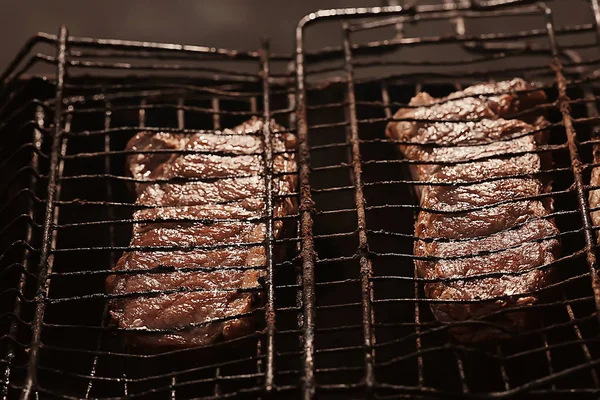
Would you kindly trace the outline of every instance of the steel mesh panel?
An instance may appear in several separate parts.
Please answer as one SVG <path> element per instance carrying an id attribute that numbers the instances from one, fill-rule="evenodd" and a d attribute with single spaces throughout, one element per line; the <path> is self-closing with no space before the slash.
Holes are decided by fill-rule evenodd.
<path id="1" fill-rule="evenodd" d="M 497 2 L 448 3 L 405 10 L 400 8 L 335 10 L 310 15 L 299 25 L 295 72 L 284 68 L 291 55 L 270 54 L 265 43 L 258 52 L 235 52 L 207 47 L 70 37 L 64 28 L 59 35 L 40 34 L 30 41 L 2 77 L 0 130 L 25 133 L 0 137 L 3 171 L 13 171 L 19 176 L 0 186 L 0 213 L 5 229 L 0 233 L 2 280 L 2 361 L 5 397 L 80 398 L 190 398 L 255 397 L 265 393 L 301 392 L 304 397 L 405 397 L 414 395 L 500 397 L 525 392 L 527 396 L 598 395 L 598 331 L 594 234 L 587 197 L 593 160 L 598 114 L 596 19 L 580 25 L 554 27 L 543 7 L 483 9 Z M 130 193 L 131 178 L 125 174 L 125 142 L 138 130 L 193 133 L 232 127 L 252 116 L 274 119 L 298 136 L 299 213 L 288 217 L 299 225 L 295 236 L 265 241 L 268 254 L 287 247 L 285 262 L 268 261 L 267 303 L 255 312 L 263 322 L 258 331 L 237 339 L 200 348 L 144 354 L 125 345 L 125 332 L 109 324 L 105 280 L 122 251 L 128 251 L 135 197 Z M 413 266 L 414 218 L 419 209 L 411 195 L 415 183 L 406 177 L 407 162 L 382 132 L 395 111 L 422 89 L 440 97 L 473 83 L 516 76 L 541 82 L 550 100 L 537 108 L 551 121 L 551 141 L 536 151 L 552 155 L 555 165 L 539 174 L 553 180 L 554 218 L 560 230 L 562 254 L 551 267 L 560 272 L 550 299 L 525 311 L 542 315 L 542 323 L 513 338 L 482 346 L 458 345 L 449 340 L 448 327 L 435 322 Z M 361 23 L 338 25 L 340 45 L 316 50 L 304 47 L 302 35 L 312 21 L 365 16 Z M 489 16 L 501 21 L 518 19 L 528 16 L 516 31 L 487 32 Z M 25 79 L 33 66 L 41 62 L 57 68 L 56 79 Z M 423 56 L 419 48 L 433 54 L 446 46 L 457 48 L 450 59 Z M 38 43 L 56 46 L 56 55 L 29 54 Z M 273 178 L 268 148 L 261 155 L 266 178 Z M 267 144 L 271 131 L 260 132 Z"/>
<path id="2" fill-rule="evenodd" d="M 27 323 L 32 332 L 23 345 L 26 356 L 12 366 L 12 374 L 5 387 L 10 393 L 64 398 L 103 397 L 163 398 L 216 398 L 240 395 L 254 396 L 259 392 L 288 390 L 298 385 L 300 369 L 298 315 L 301 310 L 299 279 L 295 257 L 296 235 L 275 239 L 267 228 L 267 265 L 259 268 L 266 270 L 265 305 L 251 312 L 261 321 L 256 331 L 235 339 L 195 349 L 179 349 L 151 352 L 129 347 L 124 339 L 126 332 L 110 323 L 107 301 L 115 296 L 106 294 L 105 281 L 123 251 L 129 251 L 133 211 L 139 208 L 131 192 L 132 178 L 125 173 L 125 143 L 138 131 L 205 132 L 236 126 L 254 116 L 275 120 L 293 132 L 292 104 L 293 91 L 275 81 L 286 75 L 272 75 L 267 43 L 259 52 L 245 54 L 216 49 L 163 45 L 158 49 L 146 50 L 147 44 L 68 38 L 64 28 L 58 37 L 47 36 L 57 42 L 58 55 L 49 58 L 59 69 L 55 98 L 43 104 L 60 115 L 53 125 L 54 133 L 45 138 L 46 162 L 50 171 L 46 184 L 51 190 L 45 203 L 46 229 L 36 240 L 43 245 L 37 283 L 39 296 L 32 301 Z M 265 154 L 258 154 L 264 161 L 266 182 L 273 182 L 272 159 L 277 153 L 265 145 Z M 270 211 L 265 217 L 266 224 L 272 226 L 274 189 L 268 186 L 266 202 Z M 268 128 L 257 134 L 270 144 L 272 131 Z M 271 256 L 275 251 L 287 254 L 281 262 Z M 294 227 L 295 214 L 284 217 Z M 148 292 L 130 296 L 154 296 L 160 293 Z M 235 64 L 239 67 L 227 72 L 227 64 Z M 131 71 L 150 70 L 146 75 Z M 216 243 L 214 247 L 232 247 Z"/>
<path id="3" fill-rule="evenodd" d="M 40 80 L 15 83 L 10 87 L 11 91 L 3 93 L 1 111 L 2 116 L 0 148 L 2 152 L 3 179 L 0 185 L 0 218 L 3 227 L 0 236 L 0 261 L 2 266 L 1 291 L 2 373 L 6 380 L 22 379 L 24 371 L 18 367 L 26 361 L 28 344 L 31 339 L 31 330 L 28 323 L 33 313 L 35 294 L 37 266 L 39 259 L 39 244 L 43 219 L 43 205 L 46 195 L 48 160 L 44 139 L 48 137 L 48 128 L 45 124 L 45 118 L 52 116 L 52 111 L 42 105 L 43 100 L 53 94 L 53 88 Z M 3 386 L 3 397 L 10 393 L 9 387 Z"/>
<path id="4" fill-rule="evenodd" d="M 316 286 L 314 367 L 316 392 L 329 393 L 352 391 L 384 396 L 433 393 L 449 395 L 468 394 L 507 396 L 526 390 L 532 395 L 597 391 L 598 325 L 593 287 L 597 287 L 595 249 L 582 164 L 590 159 L 580 155 L 581 143 L 589 139 L 590 127 L 582 126 L 585 110 L 578 66 L 595 61 L 574 60 L 562 51 L 568 47 L 597 54 L 592 24 L 553 29 L 551 11 L 540 6 L 493 11 L 446 11 L 440 6 L 434 13 L 413 15 L 400 9 L 344 10 L 329 11 L 306 18 L 298 29 L 298 48 L 302 48 L 304 33 L 310 33 L 309 23 L 355 16 L 363 17 L 397 13 L 399 17 L 383 17 L 362 23 L 341 25 L 343 45 L 322 50 L 317 61 L 298 51 L 301 99 L 299 115 L 307 121 L 306 131 L 311 160 L 311 196 L 317 210 L 314 219 L 316 260 L 314 267 Z M 395 111 L 421 90 L 439 98 L 476 82 L 510 79 L 515 76 L 542 82 L 550 100 L 537 108 L 551 121 L 550 143 L 535 151 L 552 155 L 554 166 L 540 173 L 553 181 L 552 196 L 556 208 L 552 216 L 561 231 L 562 254 L 556 262 L 541 268 L 555 268 L 561 277 L 546 291 L 554 293 L 553 300 L 526 308 L 527 313 L 542 313 L 542 324 L 494 345 L 470 345 L 454 343 L 448 333 L 449 325 L 436 322 L 429 309 L 429 303 L 449 301 L 425 299 L 422 286 L 428 280 L 417 277 L 413 267 L 414 219 L 420 208 L 411 193 L 416 183 L 408 178 L 406 167 L 415 162 L 402 159 L 393 141 L 382 134 Z M 527 29 L 494 33 L 464 30 L 470 26 L 486 27 L 486 22 L 475 23 L 471 20 L 499 18 L 510 26 L 509 19 L 527 16 Z M 580 31 L 580 41 L 569 41 L 563 34 Z M 325 86 L 315 83 L 326 73 L 331 82 Z M 469 321 L 472 325 L 486 321 Z"/>

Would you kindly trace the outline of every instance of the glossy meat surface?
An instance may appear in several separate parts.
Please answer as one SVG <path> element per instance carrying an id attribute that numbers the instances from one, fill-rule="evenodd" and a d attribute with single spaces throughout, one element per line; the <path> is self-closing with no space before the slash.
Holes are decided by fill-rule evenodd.
<path id="1" fill-rule="evenodd" d="M 134 213 L 135 222 L 130 246 L 135 249 L 125 252 L 115 267 L 116 274 L 107 279 L 107 292 L 122 296 L 111 303 L 111 317 L 121 328 L 163 330 L 158 333 L 136 333 L 133 342 L 146 345 L 197 346 L 209 344 L 220 338 L 230 339 L 248 333 L 253 327 L 253 315 L 262 302 L 266 259 L 264 243 L 266 230 L 265 187 L 261 137 L 262 121 L 254 119 L 236 128 L 216 133 L 186 135 L 182 134 L 141 132 L 131 139 L 126 149 L 136 151 L 127 161 L 131 174 L 136 180 L 137 203 L 146 207 Z M 274 195 L 293 194 L 296 185 L 295 142 L 293 135 L 285 133 L 273 133 L 274 174 L 284 174 L 274 179 Z M 291 197 L 274 198 L 274 217 L 283 217 L 296 211 L 296 203 Z M 274 237 L 281 237 L 286 227 L 280 219 L 273 222 Z M 273 124 L 275 132 L 283 129 Z"/>
<path id="2" fill-rule="evenodd" d="M 415 263 L 418 275 L 431 281 L 424 286 L 426 296 L 432 299 L 449 301 L 430 305 L 434 315 L 440 322 L 454 322 L 494 316 L 486 319 L 514 333 L 530 324 L 524 312 L 497 313 L 509 307 L 533 304 L 539 301 L 537 292 L 552 282 L 552 271 L 546 266 L 555 260 L 559 251 L 558 230 L 549 215 L 552 211 L 552 201 L 543 195 L 550 190 L 550 184 L 541 172 L 549 160 L 538 151 L 545 140 L 545 121 L 538 119 L 533 125 L 517 119 L 504 119 L 512 114 L 545 100 L 545 94 L 520 79 L 473 86 L 442 99 L 434 98 L 423 92 L 412 99 L 409 108 L 401 108 L 393 117 L 432 121 L 396 121 L 388 123 L 386 135 L 399 142 L 400 149 L 406 158 L 424 163 L 411 164 L 412 179 L 421 183 L 415 191 L 422 209 L 415 224 Z M 460 341 L 477 341 L 501 335 L 500 329 L 462 325 L 451 330 Z"/>

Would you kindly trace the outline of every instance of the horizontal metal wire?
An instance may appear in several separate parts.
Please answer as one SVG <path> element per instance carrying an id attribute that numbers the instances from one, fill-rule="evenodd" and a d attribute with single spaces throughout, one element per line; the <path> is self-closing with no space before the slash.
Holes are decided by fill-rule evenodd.
<path id="1" fill-rule="evenodd" d="M 138 150 L 116 150 L 104 152 L 84 152 L 73 154 L 65 154 L 61 159 L 83 159 L 101 157 L 120 155 L 153 154 L 199 154 L 216 155 L 224 157 L 239 157 L 240 155 L 251 156 L 260 156 L 262 153 L 254 153 L 234 154 L 230 152 L 221 152 L 205 150 L 168 149 L 158 149 L 154 150 L 146 150 L 142 151 Z M 274 151 L 273 155 L 293 154 L 293 152 L 287 150 L 285 151 Z M 141 130 L 148 130 L 146 128 L 140 129 Z"/>
<path id="2" fill-rule="evenodd" d="M 85 206 L 120 207 L 142 209 L 152 209 L 161 208 L 164 206 L 158 205 L 144 205 L 136 203 L 126 202 L 119 202 L 103 201 L 78 199 L 56 201 L 56 204 L 60 206 L 66 205 Z M 288 193 L 290 194 L 274 195 L 273 198 L 276 199 L 297 198 L 299 193 Z M 231 200 L 229 201 L 216 202 L 215 204 L 221 205 L 232 204 L 238 204 L 240 200 Z M 256 197 L 249 197 L 249 199 L 256 200 L 260 200 L 260 198 Z"/>
<path id="3" fill-rule="evenodd" d="M 58 346 L 54 345 L 43 344 L 44 351 L 55 352 L 63 356 L 65 355 L 59 353 L 74 354 L 100 355 L 113 358 L 118 360 L 119 362 L 125 359 L 157 360 L 163 362 L 171 357 L 186 354 L 198 353 L 210 348 L 228 347 L 235 343 L 239 343 L 248 342 L 261 337 L 263 333 L 255 332 L 224 341 L 208 344 L 204 347 L 188 348 L 167 348 L 160 352 L 148 353 L 125 352 L 101 350 L 92 350 L 84 348 Z M 209 369 L 212 367 L 218 367 L 242 361 L 223 361 L 200 368 Z M 50 329 L 56 329 L 77 328 L 74 326 L 67 326 L 52 324 L 46 324 L 45 326 Z M 264 355 L 258 355 L 247 358 L 250 360 L 264 359 Z M 106 327 L 101 328 L 96 326 L 97 329 L 101 329 L 106 331 L 112 328 Z M 86 326 L 90 329 L 95 328 L 92 326 Z"/>
<path id="4" fill-rule="evenodd" d="M 166 224 L 173 223 L 189 224 L 194 223 L 206 225 L 217 223 L 263 223 L 267 221 L 267 218 L 263 216 L 258 215 L 253 217 L 248 217 L 236 219 L 232 218 L 163 218 L 125 219 L 119 219 L 92 221 L 84 221 L 71 223 L 57 224 L 52 227 L 56 229 L 61 229 L 99 225 L 113 225 L 144 224 L 155 223 L 158 228 L 162 223 Z M 273 217 L 273 221 L 278 221 L 293 220 L 298 218 L 298 215 L 286 215 L 284 216 Z"/>
<path id="5" fill-rule="evenodd" d="M 472 321 L 454 322 L 450 324 L 428 329 L 419 334 L 414 334 L 396 341 L 384 343 L 377 347 L 388 347 L 399 343 L 403 341 L 414 340 L 414 336 L 430 336 L 447 330 L 453 327 L 464 326 L 481 326 L 492 327 L 502 331 L 507 334 L 511 334 L 516 337 L 530 334 L 532 335 L 550 331 L 561 328 L 570 327 L 579 322 L 593 320 L 594 316 L 593 315 L 564 323 L 538 329 L 532 332 L 526 332 L 520 335 L 507 330 L 500 325 L 484 321 Z M 505 361 L 516 358 L 523 357 L 528 354 L 539 352 L 548 351 L 546 346 L 521 352 L 524 354 L 515 353 L 515 355 L 502 357 L 483 352 L 480 349 L 454 344 L 450 342 L 443 345 L 428 348 L 380 363 L 379 367 L 384 368 L 401 360 L 419 357 L 425 353 L 438 352 L 441 350 L 459 350 L 491 358 L 497 360 Z M 334 347 L 321 349 L 317 349 L 315 353 L 343 353 L 349 351 L 359 351 L 364 350 L 364 346 L 358 345 L 352 346 Z M 597 339 L 590 339 L 584 343 L 592 343 L 597 341 Z M 581 344 L 576 340 L 566 344 Z"/>

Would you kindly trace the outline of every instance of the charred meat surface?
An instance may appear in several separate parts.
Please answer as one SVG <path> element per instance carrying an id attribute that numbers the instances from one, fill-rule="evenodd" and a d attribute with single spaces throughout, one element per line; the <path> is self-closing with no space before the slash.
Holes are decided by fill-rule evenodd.
<path id="1" fill-rule="evenodd" d="M 505 331 L 517 332 L 531 323 L 524 311 L 502 311 L 539 302 L 539 292 L 552 282 L 551 264 L 559 254 L 558 228 L 549 216 L 553 210 L 552 202 L 545 194 L 550 191 L 550 182 L 541 174 L 549 162 L 538 150 L 545 142 L 545 122 L 541 117 L 531 124 L 509 116 L 545 101 L 545 93 L 520 78 L 507 81 L 474 85 L 439 100 L 421 92 L 410 101 L 409 108 L 401 108 L 387 126 L 386 135 L 399 143 L 400 150 L 406 158 L 418 162 L 410 166 L 412 178 L 420 183 L 415 191 L 421 207 L 415 226 L 415 264 L 419 277 L 429 280 L 424 286 L 425 296 L 436 301 L 431 306 L 435 319 L 445 323 L 482 319 L 490 324 L 454 326 L 451 331 L 460 341 L 478 341 L 503 335 Z"/>
<path id="2" fill-rule="evenodd" d="M 137 204 L 143 207 L 132 215 L 135 221 L 130 245 L 133 249 L 123 254 L 114 269 L 116 273 L 107 279 L 108 292 L 118 297 L 111 304 L 111 317 L 123 329 L 157 330 L 157 333 L 141 332 L 132 337 L 135 344 L 177 346 L 203 346 L 221 338 L 229 339 L 248 333 L 253 327 L 253 315 L 263 298 L 261 282 L 265 275 L 266 256 L 264 244 L 266 231 L 265 189 L 262 132 L 264 124 L 260 119 L 253 119 L 237 127 L 217 132 L 192 134 L 140 132 L 127 143 L 127 150 L 136 152 L 127 158 L 127 166 L 136 183 Z M 272 139 L 274 183 L 274 214 L 273 231 L 276 238 L 282 236 L 286 227 L 281 218 L 296 211 L 295 199 L 284 196 L 294 193 L 296 185 L 295 137 L 272 122 Z"/>

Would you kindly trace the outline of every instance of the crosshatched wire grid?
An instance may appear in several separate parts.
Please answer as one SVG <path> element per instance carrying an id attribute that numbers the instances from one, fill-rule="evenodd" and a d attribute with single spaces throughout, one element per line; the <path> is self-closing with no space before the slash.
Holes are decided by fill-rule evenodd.
<path id="1" fill-rule="evenodd" d="M 299 137 L 307 136 L 311 163 L 311 197 L 315 204 L 314 228 L 316 300 L 315 311 L 314 386 L 305 389 L 319 393 L 347 395 L 347 391 L 368 393 L 387 398 L 418 393 L 439 395 L 508 396 L 525 391 L 537 396 L 598 393 L 600 355 L 597 304 L 592 288 L 598 288 L 593 235 L 587 201 L 592 138 L 591 128 L 598 119 L 589 109 L 595 102 L 591 73 L 582 78 L 582 67 L 592 70 L 599 57 L 591 12 L 589 24 L 554 29 L 550 12 L 542 6 L 486 12 L 456 11 L 377 18 L 367 22 L 342 25 L 342 46 L 322 50 L 319 61 L 303 57 L 303 40 L 311 34 L 312 27 L 298 29 L 299 93 L 299 122 L 305 117 L 307 126 L 299 123 Z M 448 333 L 449 324 L 436 323 L 422 290 L 425 279 L 417 277 L 413 266 L 414 222 L 419 209 L 412 192 L 414 185 L 405 169 L 410 162 L 402 158 L 395 143 L 383 134 L 395 111 L 422 90 L 438 98 L 475 83 L 513 78 L 517 76 L 541 83 L 549 101 L 529 111 L 544 112 L 551 123 L 549 144 L 537 148 L 540 154 L 551 154 L 555 165 L 540 174 L 552 180 L 553 217 L 560 231 L 561 256 L 547 267 L 557 272 L 556 282 L 540 292 L 549 300 L 523 309 L 529 316 L 538 315 L 541 323 L 490 345 L 455 344 Z M 368 11 L 336 10 L 310 16 L 303 23 L 339 19 Z M 516 26 L 516 31 L 489 31 L 493 26 Z M 330 80 L 330 84 L 316 84 L 324 75 Z M 583 60 L 570 50 L 575 49 L 587 57 Z M 378 17 L 380 9 L 367 16 Z"/>
<path id="2" fill-rule="evenodd" d="M 455 13 L 418 13 L 414 16 L 376 20 L 346 27 L 349 35 L 343 46 L 314 51 L 298 46 L 300 73 L 298 108 L 294 103 L 293 82 L 289 73 L 265 73 L 266 52 L 232 52 L 201 47 L 100 40 L 40 34 L 28 44 L 4 76 L 0 97 L 0 152 L 7 181 L 0 182 L 0 217 L 6 227 L 0 235 L 2 301 L 2 341 L 3 397 L 95 398 L 99 397 L 186 398 L 252 397 L 271 388 L 277 393 L 302 387 L 304 396 L 341 397 L 405 397 L 415 393 L 441 395 L 504 396 L 523 391 L 542 396 L 598 393 L 598 326 L 589 267 L 595 267 L 589 226 L 581 222 L 587 212 L 584 198 L 593 162 L 591 152 L 597 142 L 591 129 L 597 120 L 595 23 L 556 29 L 567 92 L 556 84 L 557 73 L 549 68 L 551 46 L 543 19 L 525 20 L 521 32 L 479 36 L 489 27 L 481 12 L 459 19 Z M 124 346 L 123 333 L 107 325 L 104 281 L 120 252 L 129 245 L 133 196 L 124 169 L 123 147 L 128 137 L 142 129 L 196 130 L 230 127 L 252 115 L 265 115 L 265 76 L 268 76 L 270 115 L 293 132 L 296 115 L 301 139 L 310 139 L 300 145 L 301 233 L 272 244 L 302 243 L 301 257 L 294 258 L 294 249 L 284 263 L 273 265 L 275 328 L 207 348 L 141 355 Z M 551 301 L 530 310 L 543 315 L 543 324 L 516 337 L 485 348 L 447 344 L 447 328 L 434 322 L 411 262 L 415 206 L 407 176 L 394 144 L 383 138 L 383 128 L 395 110 L 421 89 L 441 96 L 474 82 L 517 76 L 543 81 L 551 102 L 542 106 L 552 123 L 552 142 L 539 151 L 554 155 L 555 166 L 544 173 L 554 179 L 555 219 L 561 230 L 562 258 L 554 267 L 561 272 Z M 58 70 L 58 78 L 18 79 L 41 61 Z M 410 49 L 423 49 L 429 54 L 459 40 L 452 60 L 424 59 Z M 37 54 L 19 64 L 39 42 L 59 47 L 57 56 Z M 372 17 L 365 8 L 341 12 Z M 569 104 L 572 112 L 562 115 L 556 106 Z M 564 121 L 573 123 L 578 137 L 569 134 Z M 271 55 L 271 66 L 290 57 Z M 520 9 L 498 17 L 516 19 Z M 387 31 L 391 41 L 377 42 Z M 397 28 L 408 25 L 403 39 Z M 583 163 L 581 170 L 573 168 L 579 158 Z M 319 254 L 313 264 L 313 245 Z M 363 204 L 356 188 L 362 186 Z"/>
<path id="3" fill-rule="evenodd" d="M 4 152 L 19 149 L 12 157 L 6 157 L 3 170 L 18 175 L 15 181 L 2 186 L 3 212 L 17 216 L 14 230 L 3 238 L 4 295 L 13 299 L 3 327 L 7 340 L 2 347 L 5 375 L 3 394 L 8 397 L 95 398 L 217 398 L 293 389 L 300 380 L 299 314 L 301 310 L 300 274 L 296 260 L 296 234 L 264 240 L 273 253 L 285 253 L 283 260 L 273 258 L 262 267 L 268 274 L 264 284 L 266 303 L 252 312 L 260 322 L 257 331 L 235 339 L 195 349 L 164 350 L 148 353 L 126 346 L 125 331 L 110 324 L 105 281 L 121 254 L 129 249 L 135 201 L 126 167 L 125 143 L 139 131 L 208 132 L 236 126 L 254 116 L 274 120 L 294 133 L 293 85 L 287 85 L 289 56 L 270 56 L 266 42 L 259 52 L 243 53 L 217 49 L 68 37 L 64 27 L 58 36 L 40 34 L 28 44 L 29 49 L 40 42 L 54 43 L 58 49 L 57 57 L 37 55 L 24 63 L 24 69 L 5 75 L 7 85 L 2 93 L 4 129 L 14 134 L 2 136 Z M 38 59 L 58 67 L 57 81 L 34 79 L 22 84 L 20 78 Z M 294 228 L 296 215 L 283 217 Z M 261 223 L 274 223 L 272 216 Z"/>

